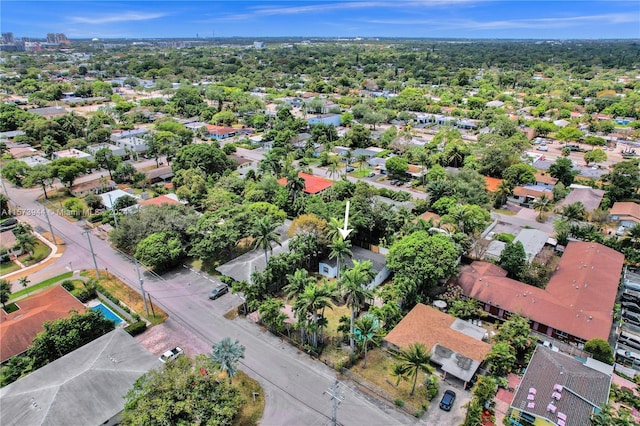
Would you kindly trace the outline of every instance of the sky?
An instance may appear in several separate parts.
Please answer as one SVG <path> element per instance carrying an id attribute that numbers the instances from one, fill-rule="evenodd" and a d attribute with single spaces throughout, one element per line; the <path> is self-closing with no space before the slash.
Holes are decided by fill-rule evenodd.
<path id="1" fill-rule="evenodd" d="M 314 37 L 382 37 L 504 39 L 640 39 L 640 1 L 612 0 L 586 0 L 558 1 L 554 0 L 520 1 L 469 0 L 305 1 L 238 0 L 234 1 L 104 1 L 82 0 L 69 1 L 41 0 L 37 1 L 3 0 L 0 4 L 0 27 L 3 32 L 13 32 L 15 37 L 44 38 L 48 32 L 65 33 L 68 38 L 175 38 L 248 37 L 252 38 L 285 36 Z"/>

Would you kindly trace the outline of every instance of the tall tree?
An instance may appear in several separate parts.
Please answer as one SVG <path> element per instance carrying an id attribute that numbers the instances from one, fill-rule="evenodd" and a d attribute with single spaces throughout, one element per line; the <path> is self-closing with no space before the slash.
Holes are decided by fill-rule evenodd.
<path id="1" fill-rule="evenodd" d="M 279 224 L 270 216 L 262 216 L 264 217 L 257 218 L 250 230 L 250 235 L 253 239 L 252 246 L 255 248 L 263 248 L 265 255 L 265 263 L 268 263 L 268 252 L 272 252 L 272 243 L 276 243 L 277 245 L 281 245 L 279 234 L 275 231 Z"/>
<path id="2" fill-rule="evenodd" d="M 507 243 L 502 251 L 498 262 L 501 267 L 506 270 L 509 276 L 514 279 L 518 279 L 526 266 L 526 254 L 523 246 L 521 242 L 518 241 L 514 243 Z"/>
<path id="3" fill-rule="evenodd" d="M 314 277 L 310 276 L 306 269 L 298 269 L 292 274 L 287 275 L 288 284 L 283 287 L 283 292 L 284 291 L 288 300 L 292 300 L 300 295 L 308 285 L 315 283 Z"/>
<path id="4" fill-rule="evenodd" d="M 355 338 L 361 344 L 364 351 L 364 356 L 362 368 L 366 368 L 368 346 L 371 344 L 375 344 L 379 335 L 380 325 L 379 320 L 375 315 L 369 314 L 365 314 L 356 321 L 354 328 Z"/>
<path id="5" fill-rule="evenodd" d="M 227 337 L 212 346 L 212 351 L 209 357 L 216 363 L 217 363 L 222 371 L 226 372 L 230 384 L 232 383 L 232 379 L 237 372 L 237 365 L 244 356 L 245 347 L 237 340 L 233 341 L 228 337 Z"/>
<path id="6" fill-rule="evenodd" d="M 422 371 L 428 373 L 430 372 L 430 365 L 429 367 L 430 356 L 424 345 L 420 343 L 414 343 L 399 352 L 398 356 L 401 373 L 413 378 L 413 382 L 410 394 L 413 396 L 419 372 Z"/>
<path id="7" fill-rule="evenodd" d="M 539 212 L 537 219 L 539 221 L 544 221 L 546 212 L 550 211 L 552 201 L 546 194 L 542 194 L 541 196 L 536 199 L 533 203 L 533 209 Z"/>
<path id="8" fill-rule="evenodd" d="M 204 355 L 198 355 L 195 360 L 185 356 L 146 373 L 136 381 L 125 397 L 126 401 L 122 415 L 122 421 L 125 426 L 144 425 L 185 425 L 189 424 L 212 425 L 231 425 L 244 401 L 238 389 L 216 378 L 214 362 Z"/>
<path id="9" fill-rule="evenodd" d="M 44 193 L 45 199 L 48 199 L 47 187 L 52 185 L 54 180 L 53 173 L 54 175 L 53 168 L 49 165 L 41 164 L 37 164 L 29 169 L 25 178 L 22 184 L 26 186 L 36 185 L 40 185 Z"/>
<path id="10" fill-rule="evenodd" d="M 334 242 L 327 247 L 330 249 L 329 255 L 329 259 L 336 259 L 337 278 L 340 279 L 341 271 L 343 265 L 345 260 L 346 256 L 352 256 L 352 253 L 350 249 L 351 245 L 350 240 L 343 240 L 341 236 L 339 236 L 332 241 Z"/>
<path id="11" fill-rule="evenodd" d="M 114 154 L 113 151 L 106 147 L 100 149 L 95 153 L 94 158 L 95 162 L 100 166 L 108 170 L 109 175 L 110 179 L 113 179 L 113 173 L 121 162 L 122 158 Z"/>
<path id="12" fill-rule="evenodd" d="M 332 309 L 331 300 L 334 293 L 333 287 L 329 285 L 320 286 L 312 282 L 306 286 L 301 294 L 299 294 L 293 308 L 299 321 L 303 327 L 311 331 L 311 345 L 318 348 L 319 342 L 319 318 L 325 316 L 321 313 L 319 317 L 319 311 L 323 311 L 327 308 Z"/>
<path id="13" fill-rule="evenodd" d="M 375 275 L 373 270 L 371 261 L 363 261 L 353 260 L 353 267 L 344 271 L 338 283 L 338 286 L 347 305 L 351 309 L 350 320 L 350 346 L 352 355 L 355 351 L 354 332 L 354 326 L 356 314 L 363 308 L 366 301 L 373 298 L 373 291 L 366 287 L 371 281 Z"/>
<path id="14" fill-rule="evenodd" d="M 4 279 L 0 279 L 0 303 L 2 303 L 3 308 L 6 307 L 5 303 L 9 300 L 11 293 L 11 284 L 8 280 Z"/>

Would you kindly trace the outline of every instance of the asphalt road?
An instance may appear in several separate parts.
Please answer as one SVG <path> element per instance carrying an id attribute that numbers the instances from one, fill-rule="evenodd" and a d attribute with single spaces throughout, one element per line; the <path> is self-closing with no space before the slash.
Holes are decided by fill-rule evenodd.
<path id="1" fill-rule="evenodd" d="M 207 294 L 213 286 L 211 278 L 185 268 L 180 268 L 160 278 L 144 272 L 144 286 L 151 296 L 154 303 L 158 304 L 170 314 L 170 321 L 176 321 L 210 345 L 226 337 L 237 339 L 246 347 L 245 356 L 241 368 L 261 383 L 267 399 L 262 425 L 329 425 L 332 405 L 329 396 L 322 393 L 330 388 L 336 379 L 334 371 L 280 340 L 243 319 L 227 320 L 222 315 L 241 302 L 237 295 L 228 294 L 215 301 L 208 300 Z M 66 250 L 55 264 L 28 277 L 34 283 L 68 270 L 91 269 L 93 265 L 89 243 L 82 222 L 72 223 L 50 211 L 49 216 L 55 235 L 66 241 Z M 416 420 L 377 402 L 360 392 L 342 383 L 341 388 L 344 398 L 338 409 L 338 423 L 345 425 L 386 425 L 415 424 Z M 99 269 L 107 269 L 134 288 L 138 288 L 135 266 L 129 257 L 112 249 L 108 243 L 90 232 L 91 241 Z M 5 182 L 12 207 L 18 205 L 32 214 L 18 218 L 32 224 L 37 230 L 48 231 L 48 226 L 40 204 L 35 201 L 42 191 L 35 189 L 18 189 Z"/>

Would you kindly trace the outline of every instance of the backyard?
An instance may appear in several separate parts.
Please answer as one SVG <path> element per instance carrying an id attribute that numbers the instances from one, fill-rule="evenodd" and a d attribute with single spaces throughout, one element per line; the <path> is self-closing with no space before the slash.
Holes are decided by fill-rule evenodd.
<path id="1" fill-rule="evenodd" d="M 140 294 L 125 284 L 112 274 L 105 271 L 101 271 L 101 278 L 98 283 L 112 295 L 118 299 L 131 310 L 146 318 L 154 325 L 162 323 L 169 316 L 161 308 L 155 305 L 149 305 L 149 316 L 145 316 L 144 302 Z M 94 270 L 81 272 L 81 275 L 90 278 L 96 278 L 96 274 Z"/>

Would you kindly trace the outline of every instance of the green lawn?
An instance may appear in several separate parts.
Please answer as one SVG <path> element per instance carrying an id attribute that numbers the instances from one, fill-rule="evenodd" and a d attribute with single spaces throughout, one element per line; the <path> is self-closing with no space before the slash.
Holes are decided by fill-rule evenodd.
<path id="1" fill-rule="evenodd" d="M 20 268 L 15 262 L 11 261 L 7 261 L 0 264 L 0 276 L 19 270 Z"/>
<path id="2" fill-rule="evenodd" d="M 363 169 L 357 168 L 353 173 L 352 171 L 352 176 L 356 177 L 357 178 L 363 178 L 367 176 L 368 174 L 372 172 L 372 169 L 365 168 Z"/>
<path id="3" fill-rule="evenodd" d="M 48 279 L 37 284 L 23 289 L 11 294 L 9 300 L 12 300 L 19 297 L 30 293 L 35 291 L 39 289 L 45 288 L 53 284 L 63 280 L 69 278 L 74 274 L 70 271 L 57 276 Z"/>
<path id="4" fill-rule="evenodd" d="M 19 260 L 26 266 L 30 266 L 39 262 L 47 257 L 52 250 L 45 244 L 39 241 L 38 242 L 34 249 L 33 255 L 28 255 L 30 254 L 19 256 Z"/>

